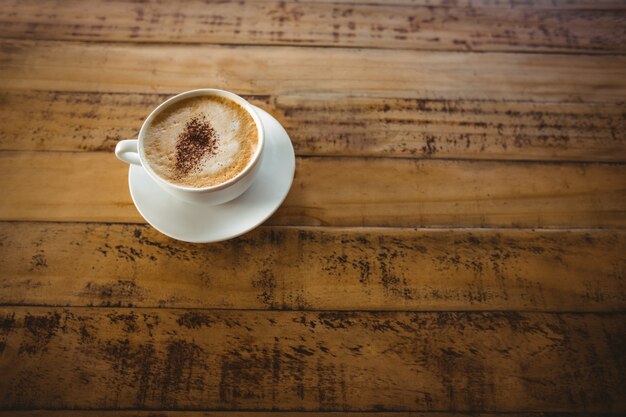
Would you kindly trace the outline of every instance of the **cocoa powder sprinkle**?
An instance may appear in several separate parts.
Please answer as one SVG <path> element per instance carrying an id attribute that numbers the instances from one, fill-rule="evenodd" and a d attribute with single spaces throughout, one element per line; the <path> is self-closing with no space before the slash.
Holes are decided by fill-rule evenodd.
<path id="1" fill-rule="evenodd" d="M 215 131 L 207 120 L 201 117 L 194 117 L 187 122 L 185 128 L 178 138 L 176 145 L 176 159 L 175 168 L 179 177 L 185 176 L 192 171 L 198 168 L 201 161 L 205 156 L 215 154 L 217 150 L 217 139 Z"/>

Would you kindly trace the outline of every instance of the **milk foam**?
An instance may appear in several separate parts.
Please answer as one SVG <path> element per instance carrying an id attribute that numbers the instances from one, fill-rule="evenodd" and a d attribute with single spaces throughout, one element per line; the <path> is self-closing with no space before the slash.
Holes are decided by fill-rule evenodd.
<path id="1" fill-rule="evenodd" d="M 214 96 L 200 96 L 179 101 L 158 114 L 147 128 L 143 140 L 143 151 L 148 164 L 156 174 L 170 182 L 180 185 L 197 188 L 212 186 L 222 183 L 234 177 L 246 167 L 252 158 L 258 145 L 258 136 L 256 124 L 249 113 L 237 103 L 225 98 Z M 177 157 L 186 157 L 176 150 L 189 122 L 194 119 L 205 121 L 213 129 L 215 140 L 215 151 L 201 157 L 197 165 L 190 172 L 181 173 L 176 167 Z"/>

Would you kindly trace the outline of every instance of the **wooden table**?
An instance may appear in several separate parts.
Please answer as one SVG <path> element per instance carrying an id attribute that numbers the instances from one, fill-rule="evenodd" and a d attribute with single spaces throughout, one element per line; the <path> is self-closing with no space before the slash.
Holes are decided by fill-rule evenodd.
<path id="1" fill-rule="evenodd" d="M 453 417 L 468 412 L 492 416 L 623 415 L 626 411 L 626 3 L 618 0 L 383 0 L 231 1 L 3 1 L 0 10 L 0 405 L 0 416 L 164 416 L 168 417 L 379 416 Z M 128 168 L 111 154 L 117 140 L 134 136 L 149 111 L 172 94 L 201 86 L 235 91 L 276 116 L 290 133 L 298 158 L 293 188 L 280 210 L 260 228 L 237 239 L 217 244 L 188 244 L 169 239 L 145 224 L 131 202 L 127 184 Z"/>

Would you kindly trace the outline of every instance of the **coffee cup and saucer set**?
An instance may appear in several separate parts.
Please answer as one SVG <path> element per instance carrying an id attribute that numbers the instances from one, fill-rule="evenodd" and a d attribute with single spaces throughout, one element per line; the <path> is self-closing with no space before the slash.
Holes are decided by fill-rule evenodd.
<path id="1" fill-rule="evenodd" d="M 233 238 L 252 230 L 270 217 L 284 201 L 292 184 L 295 171 L 295 158 L 293 146 L 286 131 L 273 116 L 233 93 L 216 89 L 198 89 L 179 94 L 163 102 L 146 119 L 142 126 L 137 139 L 123 140 L 117 143 L 115 154 L 121 160 L 129 164 L 129 184 L 131 197 L 137 209 L 144 219 L 159 232 L 178 240 L 197 243 L 217 242 Z M 200 188 L 177 184 L 157 174 L 148 161 L 144 146 L 146 132 L 156 116 L 176 103 L 201 96 L 216 96 L 236 103 L 250 115 L 256 126 L 257 134 L 256 148 L 243 169 L 222 183 Z"/>

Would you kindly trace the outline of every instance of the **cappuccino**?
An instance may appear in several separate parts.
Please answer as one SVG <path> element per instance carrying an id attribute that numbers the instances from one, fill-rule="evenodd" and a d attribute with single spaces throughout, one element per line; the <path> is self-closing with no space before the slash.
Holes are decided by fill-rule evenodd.
<path id="1" fill-rule="evenodd" d="M 258 136 L 257 127 L 254 120 L 247 110 L 234 101 L 222 97 L 206 95 L 184 99 L 171 105 L 158 114 L 146 129 L 143 141 L 143 148 L 145 159 L 152 170 L 162 178 L 176 185 L 197 188 L 202 188 L 221 184 L 236 176 L 247 167 L 254 156 L 258 145 Z"/>

